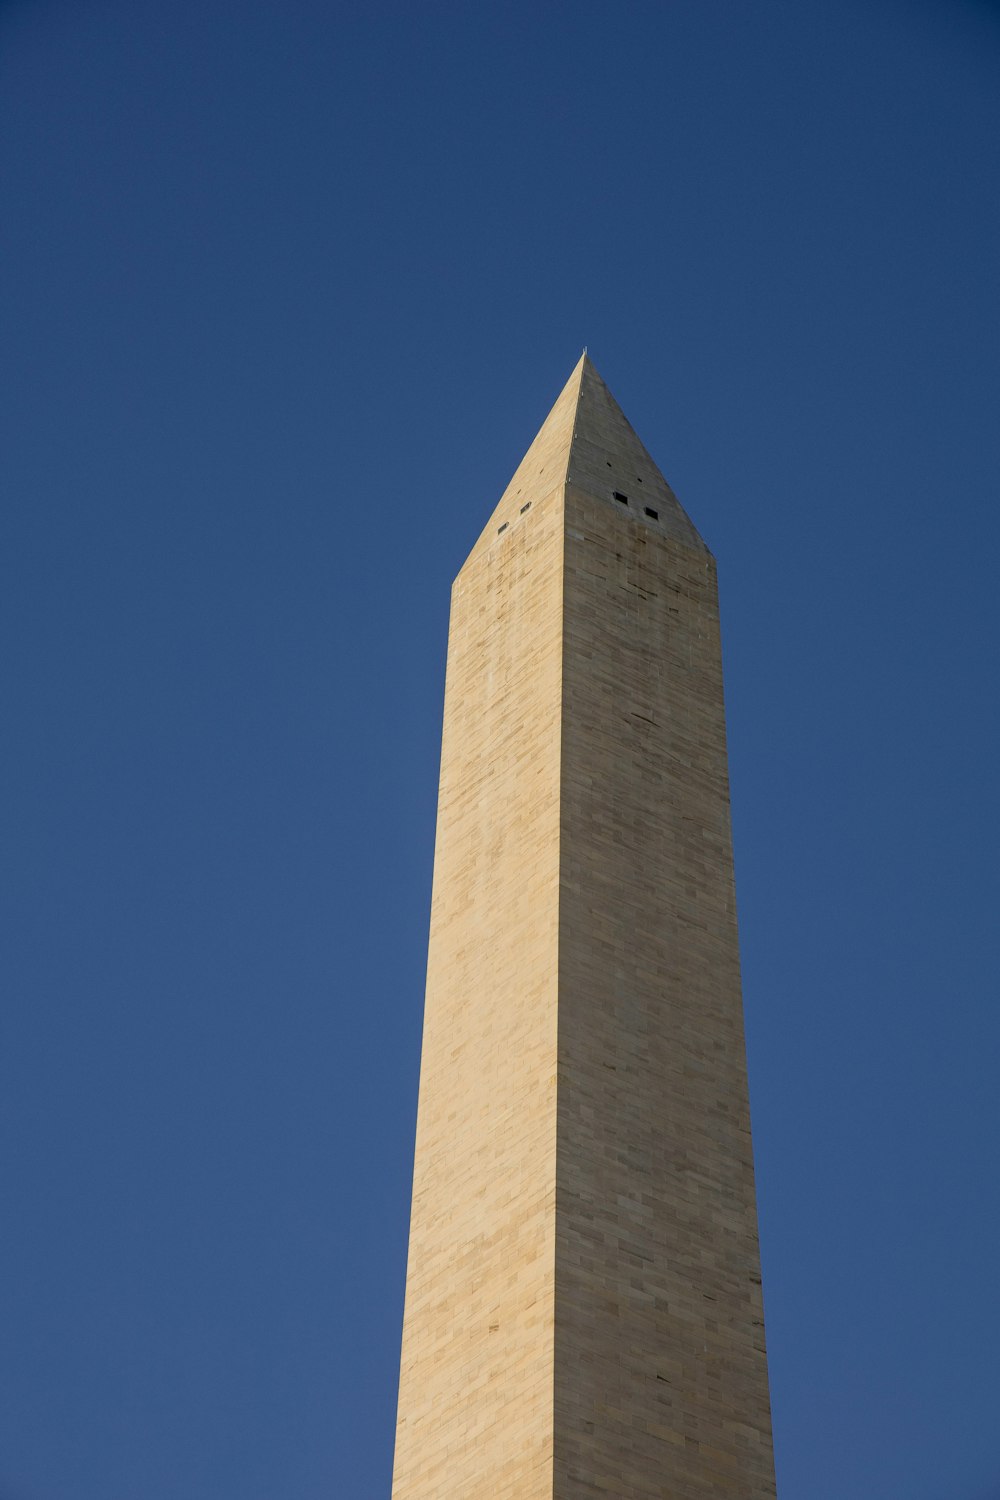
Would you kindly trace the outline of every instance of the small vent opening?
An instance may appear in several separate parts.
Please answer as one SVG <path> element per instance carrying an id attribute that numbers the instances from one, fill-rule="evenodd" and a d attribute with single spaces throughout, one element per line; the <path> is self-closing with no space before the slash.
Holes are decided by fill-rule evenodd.
<path id="1" fill-rule="evenodd" d="M 626 505 L 629 503 L 627 495 L 619 491 L 615 490 L 613 493 L 613 498 L 620 503 Z"/>
<path id="2" fill-rule="evenodd" d="M 645 515 L 655 520 L 659 520 L 659 512 L 653 508 L 645 507 Z"/>
<path id="3" fill-rule="evenodd" d="M 498 529 L 498 535 L 503 533 L 507 529 L 509 524 L 508 522 L 504 522 Z"/>

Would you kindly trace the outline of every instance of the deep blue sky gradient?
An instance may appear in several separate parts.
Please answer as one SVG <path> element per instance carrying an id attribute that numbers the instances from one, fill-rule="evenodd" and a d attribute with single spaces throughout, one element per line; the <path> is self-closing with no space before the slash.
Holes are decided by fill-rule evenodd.
<path id="1" fill-rule="evenodd" d="M 3 1044 L 0 1065 L 0 1500 L 386 1500 L 390 1479 L 449 584 L 584 345 L 718 556 L 722 589 L 738 879 L 780 1500 L 996 1500 L 1000 1495 L 997 782 L 1000 160 L 1000 9 L 970 0 L 681 0 L 677 3 L 340 4 L 311 0 L 8 0 L 0 6 L 0 304 Z"/>

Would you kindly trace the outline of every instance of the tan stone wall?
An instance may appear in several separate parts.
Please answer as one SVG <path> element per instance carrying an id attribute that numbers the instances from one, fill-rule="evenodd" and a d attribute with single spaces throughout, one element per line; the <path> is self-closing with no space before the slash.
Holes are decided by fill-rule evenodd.
<path id="1" fill-rule="evenodd" d="M 700 1500 L 710 1495 L 766 1500 L 774 1485 L 734 897 L 715 569 L 709 553 L 686 546 L 638 511 L 570 489 L 567 499 L 562 786 L 556 1292 L 555 1499 Z"/>
<path id="2" fill-rule="evenodd" d="M 529 511 L 514 488 L 509 526 L 499 537 L 493 522 L 456 581 L 452 605 L 425 1019 L 393 1497 L 403 1500 L 552 1500 L 553 1313 L 562 561 L 562 487 L 550 488 L 546 496 L 535 489 Z"/>

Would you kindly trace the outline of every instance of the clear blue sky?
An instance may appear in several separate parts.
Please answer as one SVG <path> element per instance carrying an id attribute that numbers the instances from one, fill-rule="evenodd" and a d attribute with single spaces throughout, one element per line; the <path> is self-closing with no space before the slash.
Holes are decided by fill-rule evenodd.
<path id="1" fill-rule="evenodd" d="M 0 1292 L 0 1500 L 386 1500 L 391 1463 L 449 584 L 584 345 L 720 559 L 737 861 L 780 1500 L 996 1500 L 1000 1495 L 997 785 L 1000 161 L 1000 7 L 966 0 L 660 0 L 656 3 L 337 4 L 327 0 L 6 0 L 0 7 L 3 1016 Z"/>

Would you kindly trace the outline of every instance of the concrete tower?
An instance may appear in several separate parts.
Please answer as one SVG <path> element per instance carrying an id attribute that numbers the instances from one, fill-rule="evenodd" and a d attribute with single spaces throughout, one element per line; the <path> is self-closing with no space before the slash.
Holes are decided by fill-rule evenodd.
<path id="1" fill-rule="evenodd" d="M 735 912 L 716 579 L 712 556 L 585 355 L 511 481 L 453 587 L 393 1500 L 765 1500 L 775 1494 Z"/>

